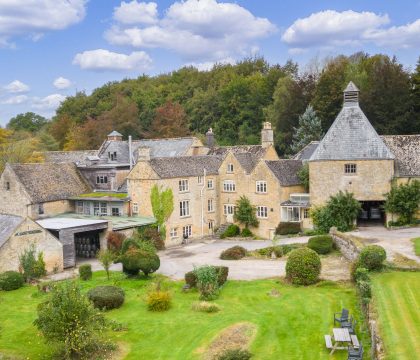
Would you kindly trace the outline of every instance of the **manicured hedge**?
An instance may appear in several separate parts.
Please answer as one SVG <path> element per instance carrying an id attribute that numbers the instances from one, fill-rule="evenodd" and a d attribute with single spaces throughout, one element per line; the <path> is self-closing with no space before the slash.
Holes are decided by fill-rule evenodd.
<path id="1" fill-rule="evenodd" d="M 14 271 L 7 271 L 1 274 L 0 275 L 0 290 L 9 291 L 15 290 L 21 288 L 24 284 L 25 283 L 24 276 L 18 272 Z"/>
<path id="2" fill-rule="evenodd" d="M 313 250 L 317 252 L 319 254 L 327 254 L 332 251 L 333 245 L 333 240 L 331 236 L 329 235 L 318 235 L 320 236 L 315 236 L 310 238 L 308 242 L 308 247 Z"/>
<path id="3" fill-rule="evenodd" d="M 369 270 L 379 270 L 381 269 L 386 258 L 386 252 L 384 248 L 380 246 L 376 245 L 371 245 L 364 247 L 360 253 L 359 258 L 360 267 L 363 267 Z"/>
<path id="4" fill-rule="evenodd" d="M 214 266 L 218 272 L 219 276 L 218 277 L 218 283 L 219 287 L 223 285 L 227 280 L 229 271 L 229 268 L 225 266 Z M 196 287 L 197 281 L 194 271 L 190 271 L 192 272 L 187 272 L 185 275 L 185 282 L 192 288 Z"/>
<path id="5" fill-rule="evenodd" d="M 300 285 L 308 285 L 316 283 L 319 279 L 320 272 L 321 268 L 321 264 L 319 256 L 316 252 L 308 248 L 300 248 L 292 251 L 289 255 L 286 265 L 286 276 L 293 284 Z"/>
<path id="6" fill-rule="evenodd" d="M 241 259 L 246 256 L 247 252 L 248 251 L 244 248 L 240 246 L 234 246 L 223 251 L 220 256 L 220 259 L 227 260 L 237 260 Z"/>
<path id="7" fill-rule="evenodd" d="M 124 290 L 118 287 L 114 286 L 98 286 L 88 291 L 87 295 L 89 299 L 93 304 L 95 308 L 106 310 L 110 310 L 116 308 L 118 308 L 122 306 L 124 302 L 125 296 Z"/>
<path id="8" fill-rule="evenodd" d="M 278 224 L 278 225 L 275 232 L 278 235 L 282 235 L 297 234 L 301 232 L 301 230 L 300 223 L 290 222 L 282 222 Z"/>

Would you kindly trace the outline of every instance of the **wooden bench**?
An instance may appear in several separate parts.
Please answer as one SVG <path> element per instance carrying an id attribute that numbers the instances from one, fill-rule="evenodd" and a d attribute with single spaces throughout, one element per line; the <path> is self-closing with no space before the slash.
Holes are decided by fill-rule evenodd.
<path id="1" fill-rule="evenodd" d="M 358 339 L 356 335 L 351 335 L 351 340 L 354 348 L 358 348 L 360 347 Z"/>
<path id="2" fill-rule="evenodd" d="M 332 340 L 330 335 L 324 335 L 326 347 L 329 349 L 332 349 L 333 347 Z"/>

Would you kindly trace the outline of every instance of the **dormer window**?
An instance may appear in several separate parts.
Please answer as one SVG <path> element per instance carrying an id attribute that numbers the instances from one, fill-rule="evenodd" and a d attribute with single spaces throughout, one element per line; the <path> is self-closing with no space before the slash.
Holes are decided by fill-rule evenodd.
<path id="1" fill-rule="evenodd" d="M 117 159 L 117 152 L 115 151 L 113 152 L 108 152 L 108 156 L 111 161 L 116 161 Z"/>
<path id="2" fill-rule="evenodd" d="M 357 168 L 356 164 L 352 163 L 349 163 L 344 165 L 344 170 L 345 174 L 356 174 L 357 170 Z"/>
<path id="3" fill-rule="evenodd" d="M 104 175 L 99 175 L 101 176 L 97 176 L 96 183 L 99 184 L 107 184 L 108 182 L 108 177 Z"/>
<path id="4" fill-rule="evenodd" d="M 227 165 L 227 172 L 229 173 L 233 173 L 234 169 L 233 163 L 232 165 L 231 163 Z"/>

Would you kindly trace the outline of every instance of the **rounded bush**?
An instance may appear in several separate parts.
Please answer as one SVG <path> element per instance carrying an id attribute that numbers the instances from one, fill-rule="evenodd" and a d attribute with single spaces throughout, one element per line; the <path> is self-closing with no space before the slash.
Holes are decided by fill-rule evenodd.
<path id="1" fill-rule="evenodd" d="M 151 273 L 155 272 L 160 266 L 160 260 L 157 254 L 147 251 L 135 248 L 129 248 L 123 255 L 121 258 L 121 261 L 123 265 L 123 271 L 127 274 L 131 276 L 138 275 L 141 270 L 147 277 Z"/>
<path id="2" fill-rule="evenodd" d="M 290 222 L 280 222 L 277 227 L 275 232 L 277 236 L 278 235 L 282 235 L 297 234 L 301 232 L 301 228 L 300 223 Z"/>
<path id="3" fill-rule="evenodd" d="M 219 287 L 226 283 L 228 277 L 229 269 L 228 267 L 224 266 L 214 266 L 218 275 L 218 283 Z M 197 279 L 196 275 L 194 271 L 190 271 L 185 274 L 185 282 L 191 287 L 189 288 L 193 288 L 197 286 Z"/>
<path id="4" fill-rule="evenodd" d="M 241 233 L 241 237 L 252 237 L 253 235 L 253 233 L 247 228 L 243 228 L 245 229 L 242 229 Z"/>
<path id="5" fill-rule="evenodd" d="M 142 250 L 140 250 L 140 254 L 139 265 L 140 270 L 147 276 L 151 273 L 153 273 L 160 268 L 160 259 L 156 253 L 152 253 Z"/>
<path id="6" fill-rule="evenodd" d="M 228 227 L 223 234 L 224 237 L 234 237 L 239 235 L 240 233 L 240 229 L 238 225 L 232 224 L 228 226 Z"/>
<path id="7" fill-rule="evenodd" d="M 9 291 L 15 290 L 20 288 L 24 285 L 25 279 L 24 281 L 24 276 L 18 272 L 14 271 L 7 271 L 1 274 L 0 275 L 0 290 Z"/>
<path id="8" fill-rule="evenodd" d="M 376 245 L 369 245 L 362 249 L 360 253 L 359 258 L 360 266 L 365 268 L 369 270 L 378 270 L 382 268 L 383 262 L 386 258 L 386 252 L 384 248 L 380 246 Z"/>
<path id="9" fill-rule="evenodd" d="M 94 307 L 100 309 L 109 310 L 121 307 L 124 303 L 125 295 L 124 290 L 120 288 L 115 286 L 98 286 L 88 291 L 87 295 L 89 299 L 93 303 Z"/>
<path id="10" fill-rule="evenodd" d="M 318 235 L 320 236 L 315 236 L 310 238 L 308 242 L 308 248 L 309 248 L 315 251 L 319 254 L 327 254 L 332 251 L 333 245 L 333 240 L 331 236 L 329 235 Z"/>
<path id="11" fill-rule="evenodd" d="M 171 306 L 171 296 L 169 292 L 167 291 L 156 290 L 151 292 L 147 295 L 147 302 L 148 310 L 151 311 L 158 311 L 158 312 L 170 310 L 169 309 Z"/>
<path id="12" fill-rule="evenodd" d="M 307 248 L 300 248 L 292 251 L 289 255 L 286 265 L 286 276 L 293 284 L 300 285 L 308 285 L 313 284 L 317 282 L 319 278 L 321 268 L 321 264 L 319 256 L 314 250 Z"/>
<path id="13" fill-rule="evenodd" d="M 84 264 L 79 267 L 79 274 L 81 279 L 85 281 L 90 280 L 92 277 L 92 268 L 90 264 Z"/>
<path id="14" fill-rule="evenodd" d="M 225 250 L 221 253 L 220 258 L 224 260 L 237 260 L 241 259 L 246 256 L 247 252 L 248 251 L 244 248 L 240 246 L 235 246 Z"/>

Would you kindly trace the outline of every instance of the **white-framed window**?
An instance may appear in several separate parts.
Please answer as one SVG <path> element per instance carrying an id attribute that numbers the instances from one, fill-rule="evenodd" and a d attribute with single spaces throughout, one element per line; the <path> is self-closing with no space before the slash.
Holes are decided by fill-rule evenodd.
<path id="1" fill-rule="evenodd" d="M 224 204 L 224 215 L 233 215 L 235 210 L 234 211 L 235 207 L 233 204 Z"/>
<path id="2" fill-rule="evenodd" d="M 258 206 L 257 209 L 257 217 L 260 218 L 268 218 L 268 210 L 267 206 Z"/>
<path id="3" fill-rule="evenodd" d="M 198 176 L 197 181 L 198 179 L 198 184 L 201 185 L 203 184 L 203 176 Z"/>
<path id="4" fill-rule="evenodd" d="M 189 201 L 190 200 L 184 200 L 180 202 L 180 216 L 183 217 L 190 216 Z"/>
<path id="5" fill-rule="evenodd" d="M 107 216 L 108 214 L 107 203 L 105 202 L 101 202 L 100 205 L 100 215 L 103 216 Z"/>
<path id="6" fill-rule="evenodd" d="M 310 218 L 310 210 L 309 208 L 305 208 L 304 211 L 304 216 L 303 216 L 305 219 Z"/>
<path id="7" fill-rule="evenodd" d="M 214 212 L 214 203 L 213 199 L 208 199 L 208 212 Z"/>
<path id="8" fill-rule="evenodd" d="M 98 175 L 96 179 L 96 183 L 99 184 L 107 184 L 108 182 L 108 177 L 105 175 Z"/>
<path id="9" fill-rule="evenodd" d="M 236 190 L 236 186 L 234 181 L 232 180 L 225 180 L 223 183 L 223 191 L 228 192 L 235 192 Z"/>
<path id="10" fill-rule="evenodd" d="M 256 192 L 259 193 L 267 193 L 267 182 L 265 181 L 256 181 Z"/>
<path id="11" fill-rule="evenodd" d="M 187 225 L 183 227 L 183 237 L 186 238 L 191 237 L 192 235 L 192 227 L 191 225 Z"/>
<path id="12" fill-rule="evenodd" d="M 207 182 L 207 188 L 210 189 L 214 189 L 214 183 L 213 179 L 208 179 Z"/>
<path id="13" fill-rule="evenodd" d="M 228 163 L 230 164 L 227 164 L 227 173 L 233 173 L 234 171 L 234 167 L 232 163 Z"/>
<path id="14" fill-rule="evenodd" d="M 355 174 L 357 171 L 357 167 L 355 163 L 349 163 L 344 165 L 344 172 L 347 174 Z"/>
<path id="15" fill-rule="evenodd" d="M 178 228 L 171 228 L 170 231 L 170 237 L 173 238 L 179 237 L 178 236 Z"/>
<path id="16" fill-rule="evenodd" d="M 121 216 L 121 209 L 118 207 L 113 207 L 112 206 L 111 211 L 112 216 Z"/>
<path id="17" fill-rule="evenodd" d="M 76 201 L 76 213 L 81 214 L 83 214 L 83 201 Z"/>
<path id="18" fill-rule="evenodd" d="M 132 205 L 132 210 L 133 214 L 138 214 L 139 211 L 138 204 L 137 202 L 133 202 Z"/>
<path id="19" fill-rule="evenodd" d="M 84 215 L 91 215 L 90 202 L 85 202 L 87 201 L 83 202 L 84 212 L 83 210 Z"/>
<path id="20" fill-rule="evenodd" d="M 183 180 L 179 180 L 179 191 L 181 192 L 185 192 L 189 191 L 189 187 L 188 180 L 186 179 L 181 179 Z"/>
<path id="21" fill-rule="evenodd" d="M 93 204 L 94 212 L 94 216 L 99 216 L 100 214 L 100 203 L 98 202 L 94 202 Z"/>

